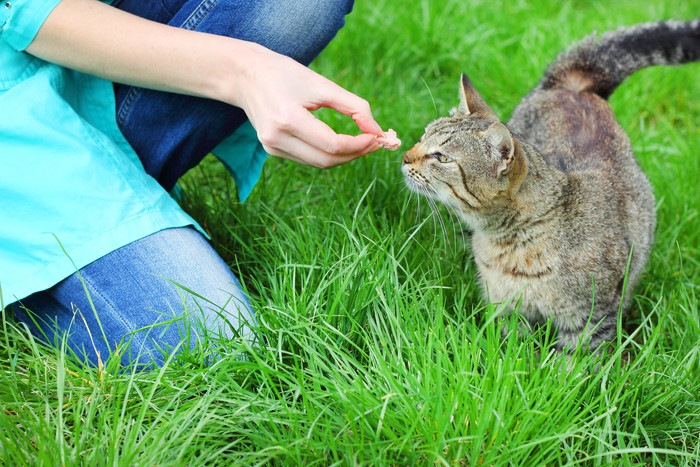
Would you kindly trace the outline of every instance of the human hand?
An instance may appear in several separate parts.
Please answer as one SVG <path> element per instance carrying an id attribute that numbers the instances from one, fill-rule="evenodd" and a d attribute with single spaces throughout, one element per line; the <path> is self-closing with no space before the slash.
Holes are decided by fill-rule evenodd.
<path id="1" fill-rule="evenodd" d="M 270 154 L 320 168 L 328 168 L 341 165 L 380 148 L 380 143 L 376 138 L 384 133 L 373 117 L 368 102 L 293 60 L 264 48 L 251 45 L 255 50 L 255 59 L 249 61 L 248 73 L 237 80 L 236 94 L 232 97 L 234 104 L 244 109 L 266 151 Z M 338 134 L 326 124 L 315 117 L 312 112 L 323 107 L 330 108 L 352 118 L 363 134 L 355 136 Z"/>
<path id="2" fill-rule="evenodd" d="M 26 51 L 49 61 L 124 84 L 215 99 L 242 108 L 249 118 L 266 150 L 271 154 L 313 166 L 327 168 L 343 164 L 377 149 L 382 146 L 382 130 L 373 117 L 367 102 L 288 57 L 276 53 L 255 43 L 168 26 L 146 20 L 93 0 L 62 0 L 49 16 Z M 310 113 L 322 107 L 328 107 L 351 117 L 363 134 L 355 136 L 338 134 Z"/>

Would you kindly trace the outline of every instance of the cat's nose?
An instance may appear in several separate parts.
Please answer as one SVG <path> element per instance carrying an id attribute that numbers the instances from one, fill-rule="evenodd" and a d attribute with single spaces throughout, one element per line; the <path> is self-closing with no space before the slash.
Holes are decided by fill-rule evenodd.
<path id="1" fill-rule="evenodd" d="M 413 162 L 416 158 L 418 150 L 418 144 L 403 154 L 403 164 L 409 164 Z"/>

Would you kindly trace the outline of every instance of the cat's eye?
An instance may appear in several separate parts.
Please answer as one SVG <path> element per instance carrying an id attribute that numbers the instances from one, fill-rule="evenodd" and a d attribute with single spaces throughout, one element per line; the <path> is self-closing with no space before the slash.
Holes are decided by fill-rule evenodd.
<path id="1" fill-rule="evenodd" d="M 443 154 L 438 152 L 434 152 L 436 153 L 431 153 L 427 155 L 427 157 L 436 159 L 437 160 L 442 163 L 446 163 L 451 161 L 452 160 Z"/>

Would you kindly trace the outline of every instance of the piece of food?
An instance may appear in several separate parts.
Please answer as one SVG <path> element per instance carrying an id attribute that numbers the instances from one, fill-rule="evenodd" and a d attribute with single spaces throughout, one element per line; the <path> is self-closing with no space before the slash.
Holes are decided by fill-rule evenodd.
<path id="1" fill-rule="evenodd" d="M 388 130 L 377 137 L 377 141 L 382 148 L 393 151 L 398 149 L 401 144 L 401 140 L 397 138 L 397 135 L 395 131 L 391 129 Z"/>

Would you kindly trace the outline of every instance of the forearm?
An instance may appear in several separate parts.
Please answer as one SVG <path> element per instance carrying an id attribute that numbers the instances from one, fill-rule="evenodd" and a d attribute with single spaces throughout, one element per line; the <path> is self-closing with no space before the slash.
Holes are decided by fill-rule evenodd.
<path id="1" fill-rule="evenodd" d="M 381 147 L 375 136 L 383 132 L 373 117 L 368 102 L 288 57 L 253 43 L 226 37 L 185 30 L 160 24 L 126 13 L 95 0 L 62 0 L 49 16 L 26 51 L 51 62 L 120 83 L 214 99 L 242 108 L 255 129 L 265 149 L 271 154 L 319 167 L 331 167 L 348 162 Z M 364 134 L 353 136 L 335 133 L 328 125 L 316 119 L 311 112 L 322 107 L 329 107 L 351 117 Z"/>
<path id="2" fill-rule="evenodd" d="M 258 45 L 243 41 L 170 27 L 126 13 L 95 0 L 63 0 L 48 17 L 27 52 L 48 61 L 113 81 L 137 86 L 216 99 L 236 105 L 240 97 L 236 95 L 237 81 L 246 81 L 247 68 L 242 65 L 254 59 L 261 52 Z"/>

